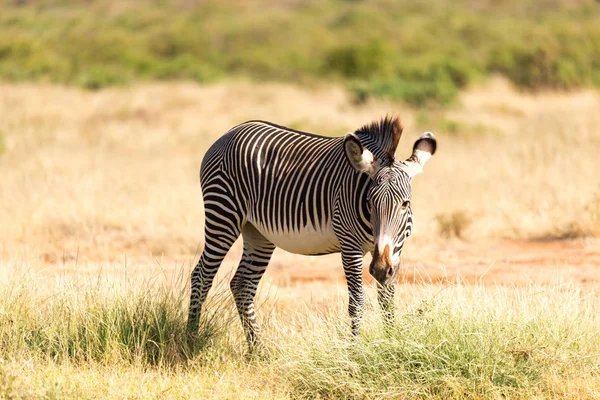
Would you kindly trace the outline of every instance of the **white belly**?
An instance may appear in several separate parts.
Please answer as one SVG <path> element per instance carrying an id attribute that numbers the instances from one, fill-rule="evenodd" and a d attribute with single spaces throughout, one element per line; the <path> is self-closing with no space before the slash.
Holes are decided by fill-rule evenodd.
<path id="1" fill-rule="evenodd" d="M 257 223 L 252 224 L 269 240 L 278 247 L 286 251 L 297 254 L 307 255 L 328 254 L 340 251 L 340 244 L 331 226 L 322 227 L 316 229 L 310 225 L 300 231 L 284 232 L 274 232 L 269 230 Z"/>

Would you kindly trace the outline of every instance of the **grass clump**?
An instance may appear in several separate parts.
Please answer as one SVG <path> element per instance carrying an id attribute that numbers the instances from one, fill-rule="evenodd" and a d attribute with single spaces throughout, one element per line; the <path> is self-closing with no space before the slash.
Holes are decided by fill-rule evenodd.
<path id="1" fill-rule="evenodd" d="M 204 316 L 198 334 L 190 341 L 186 326 L 188 297 L 145 282 L 140 291 L 119 293 L 113 291 L 109 296 L 98 287 L 77 288 L 69 287 L 46 298 L 38 298 L 32 290 L 30 284 L 5 286 L 1 294 L 3 302 L 0 308 L 0 358 L 8 360 L 25 357 L 82 363 L 96 362 L 105 363 L 121 363 L 163 366 L 175 365 L 193 358 L 218 340 L 222 332 L 222 323 L 228 313 L 223 313 L 223 306 L 213 305 L 210 312 Z"/>
<path id="2" fill-rule="evenodd" d="M 293 353 L 283 365 L 287 380 L 299 397 L 360 399 L 369 398 L 504 398 L 542 396 L 577 397 L 556 381 L 565 383 L 579 378 L 590 379 L 590 385 L 583 387 L 593 393 L 598 384 L 600 353 L 599 323 L 592 297 L 582 297 L 579 291 L 566 288 L 551 290 L 538 289 L 507 291 L 500 289 L 489 292 L 480 288 L 457 287 L 437 294 L 419 302 L 405 306 L 392 329 L 384 329 L 378 318 L 370 318 L 366 323 L 361 337 L 355 341 L 341 338 L 336 334 L 336 322 L 329 322 L 325 333 L 321 329 L 282 351 Z"/>

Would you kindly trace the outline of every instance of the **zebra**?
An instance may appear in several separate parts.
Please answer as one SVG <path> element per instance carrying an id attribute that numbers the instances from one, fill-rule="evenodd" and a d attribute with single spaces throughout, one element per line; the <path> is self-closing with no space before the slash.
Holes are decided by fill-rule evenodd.
<path id="1" fill-rule="evenodd" d="M 394 279 L 400 267 L 400 255 L 406 239 L 412 234 L 411 181 L 437 149 L 436 139 L 430 131 L 416 139 L 411 156 L 402 162 L 395 159 L 395 152 L 404 128 L 399 118 L 386 116 L 344 136 L 328 137 L 300 131 L 261 120 L 248 121 L 232 128 L 209 148 L 201 163 L 200 178 L 205 210 L 205 246 L 198 262 L 191 274 L 191 288 L 188 329 L 191 334 L 197 333 L 201 308 L 218 269 L 226 254 L 241 234 L 243 241 L 243 255 L 231 281 L 230 286 L 250 349 L 258 342 L 260 330 L 255 318 L 254 299 L 259 282 L 276 247 L 301 255 L 322 255 L 340 252 L 349 294 L 348 308 L 352 334 L 358 335 L 365 302 L 362 277 L 363 256 L 368 252 L 373 253 L 369 271 L 377 283 L 378 301 L 387 321 L 393 316 Z"/>

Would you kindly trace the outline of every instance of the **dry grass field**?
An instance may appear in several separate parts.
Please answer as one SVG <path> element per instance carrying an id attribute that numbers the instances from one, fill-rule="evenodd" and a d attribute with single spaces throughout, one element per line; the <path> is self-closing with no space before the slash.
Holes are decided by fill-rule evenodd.
<path id="1" fill-rule="evenodd" d="M 459 106 L 443 110 L 418 110 L 376 99 L 357 106 L 343 89 L 325 86 L 302 88 L 280 84 L 223 83 L 204 86 L 187 83 L 149 84 L 90 92 L 47 84 L 0 84 L 0 364 L 0 397 L 17 398 L 401 398 L 600 397 L 600 323 L 596 292 L 600 278 L 600 95 L 595 90 L 566 93 L 520 94 L 499 77 L 461 94 Z M 301 257 L 277 250 L 261 287 L 259 316 L 272 354 L 267 361 L 246 361 L 240 328 L 224 286 L 214 289 L 213 310 L 223 310 L 205 347 L 182 350 L 176 332 L 184 325 L 187 275 L 203 246 L 203 211 L 197 169 L 209 145 L 230 127 L 249 119 L 265 119 L 297 129 L 339 136 L 387 113 L 401 115 L 406 128 L 397 156 L 408 157 L 413 140 L 425 130 L 436 132 L 440 149 L 414 183 L 413 198 L 416 227 L 403 255 L 404 271 L 398 282 L 399 332 L 385 339 L 372 306 L 367 317 L 365 336 L 357 345 L 346 340 L 345 285 L 339 256 Z M 123 345 L 124 329 L 116 333 L 110 330 L 123 315 L 134 326 L 136 321 L 164 321 L 174 336 L 152 341 L 160 351 L 159 362 L 144 359 L 149 349 Z M 239 241 L 224 261 L 219 280 L 226 281 L 242 252 Z M 136 314 L 142 305 L 148 306 L 150 314 Z M 151 310 L 164 312 L 160 319 Z"/>

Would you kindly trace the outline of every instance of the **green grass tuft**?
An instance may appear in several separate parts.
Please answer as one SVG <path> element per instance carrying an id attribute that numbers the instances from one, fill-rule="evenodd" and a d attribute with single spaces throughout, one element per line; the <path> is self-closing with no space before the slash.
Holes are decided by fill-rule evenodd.
<path id="1" fill-rule="evenodd" d="M 505 291 L 501 289 L 488 291 L 481 288 L 457 287 L 409 305 L 399 314 L 393 329 L 385 329 L 378 318 L 367 319 L 361 338 L 355 341 L 336 335 L 337 323 L 329 321 L 326 328 L 308 334 L 291 347 L 283 346 L 281 359 L 289 360 L 283 366 L 288 382 L 301 397 L 358 399 L 369 398 L 481 398 L 548 397 L 568 395 L 566 386 L 556 385 L 556 380 L 563 383 L 582 378 L 589 379 L 597 389 L 600 368 L 600 327 L 593 296 L 585 297 L 578 290 L 566 288 Z"/>
<path id="2" fill-rule="evenodd" d="M 29 285 L 7 285 L 1 294 L 3 303 L 0 313 L 0 358 L 11 359 L 17 357 L 36 357 L 58 361 L 92 362 L 142 364 L 160 366 L 174 365 L 192 359 L 214 343 L 222 335 L 227 315 L 225 303 L 211 302 L 208 306 L 208 312 L 203 315 L 199 332 L 190 340 L 187 330 L 187 296 L 172 292 L 163 287 L 142 283 L 142 290 L 131 293 L 107 295 L 97 287 L 80 288 L 73 286 L 44 299 L 37 298 Z"/>

